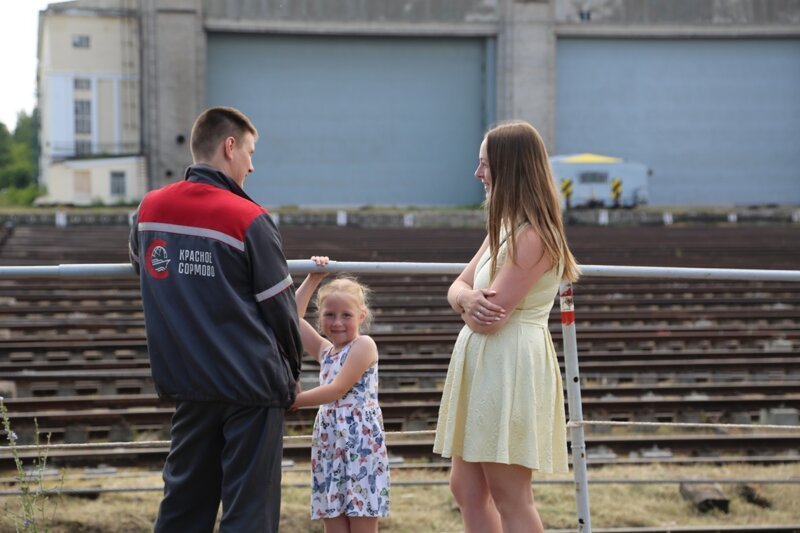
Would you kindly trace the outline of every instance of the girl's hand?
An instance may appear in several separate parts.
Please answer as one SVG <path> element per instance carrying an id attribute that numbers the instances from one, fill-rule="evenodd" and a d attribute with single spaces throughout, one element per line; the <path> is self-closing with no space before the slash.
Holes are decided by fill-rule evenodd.
<path id="1" fill-rule="evenodd" d="M 461 306 L 465 313 L 481 324 L 490 325 L 505 318 L 506 312 L 504 308 L 491 302 L 488 298 L 496 295 L 496 291 L 489 289 L 469 289 L 465 288 L 460 291 L 456 299 L 457 303 Z"/>
<path id="2" fill-rule="evenodd" d="M 299 405 L 300 395 L 303 393 L 298 393 L 295 400 L 292 405 L 288 408 L 288 411 L 293 412 L 297 411 L 298 410 L 300 406 Z M 299 388 L 299 383 L 298 386 Z"/>
<path id="3" fill-rule="evenodd" d="M 312 256 L 310 259 L 315 262 L 317 268 L 323 268 L 330 262 L 329 257 L 325 256 Z M 308 276 L 317 281 L 318 281 L 330 274 L 325 270 L 321 270 L 317 271 L 314 271 L 308 274 Z"/>

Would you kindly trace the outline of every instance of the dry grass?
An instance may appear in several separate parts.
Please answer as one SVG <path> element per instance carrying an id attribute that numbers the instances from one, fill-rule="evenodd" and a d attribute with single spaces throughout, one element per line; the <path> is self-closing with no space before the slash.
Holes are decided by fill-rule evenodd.
<path id="1" fill-rule="evenodd" d="M 622 484 L 593 484 L 590 489 L 593 528 L 633 526 L 663 527 L 696 525 L 717 526 L 734 525 L 799 524 L 800 484 L 767 484 L 762 487 L 763 494 L 772 501 L 772 508 L 765 509 L 748 503 L 737 494 L 735 485 L 723 484 L 723 491 L 731 500 L 729 513 L 699 513 L 680 497 L 676 483 L 642 485 Z M 100 494 L 96 499 L 65 496 L 48 502 L 48 506 L 58 505 L 50 531 L 55 533 L 106 532 L 150 532 L 160 497 L 158 492 Z M 401 533 L 454 532 L 462 530 L 459 513 L 453 507 L 453 501 L 446 484 L 425 486 L 403 486 L 396 484 L 392 489 L 392 517 L 381 521 L 381 530 Z M 743 465 L 697 467 L 656 465 L 595 468 L 590 471 L 590 479 L 650 479 L 703 478 L 800 479 L 800 463 L 763 466 Z M 576 508 L 572 484 L 541 484 L 533 486 L 539 509 L 547 528 L 574 529 Z M 322 532 L 321 523 L 309 520 L 309 489 L 288 487 L 283 489 L 282 512 L 282 532 Z M 128 477 L 133 471 L 111 478 L 78 480 L 81 470 L 66 470 L 64 487 L 156 487 L 160 486 L 160 473 L 139 471 L 137 477 Z M 448 473 L 417 470 L 394 469 L 391 478 L 396 481 L 431 479 L 445 481 Z M 284 476 L 285 485 L 308 482 L 306 472 L 287 472 Z M 0 531 L 15 531 L 6 511 L 0 522 Z M 4 506 L 18 505 L 18 497 L 5 497 Z M 543 480 L 572 479 L 568 476 L 542 476 Z"/>

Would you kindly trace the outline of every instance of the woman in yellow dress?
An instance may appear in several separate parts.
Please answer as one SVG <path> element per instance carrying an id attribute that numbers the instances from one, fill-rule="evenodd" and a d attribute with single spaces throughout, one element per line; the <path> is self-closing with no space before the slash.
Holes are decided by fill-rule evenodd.
<path id="1" fill-rule="evenodd" d="M 568 247 L 561 217 L 561 209 L 544 144 L 538 132 L 527 122 L 512 122 L 492 128 L 481 142 L 476 175 L 486 190 L 487 236 L 479 250 L 448 291 L 448 301 L 465 323 L 455 344 L 442 397 L 433 451 L 452 459 L 450 488 L 461 510 L 466 532 L 521 532 L 544 531 L 531 491 L 532 471 L 563 472 L 568 470 L 563 389 L 558 361 L 548 329 L 548 318 L 562 278 L 577 281 L 578 267 Z"/>

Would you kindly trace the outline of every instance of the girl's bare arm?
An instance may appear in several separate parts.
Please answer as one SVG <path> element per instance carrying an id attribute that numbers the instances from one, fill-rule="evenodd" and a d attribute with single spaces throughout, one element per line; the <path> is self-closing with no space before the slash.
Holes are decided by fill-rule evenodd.
<path id="1" fill-rule="evenodd" d="M 341 370 L 332 383 L 324 385 L 299 393 L 291 408 L 292 410 L 303 407 L 316 406 L 332 402 L 345 396 L 350 389 L 359 381 L 366 370 L 378 361 L 378 352 L 374 340 L 368 336 L 362 334 L 354 343 Z"/>
<path id="2" fill-rule="evenodd" d="M 295 297 L 298 315 L 300 319 L 300 330 L 301 338 L 305 351 L 310 354 L 319 362 L 322 350 L 328 346 L 330 342 L 320 335 L 313 326 L 306 321 L 304 317 L 311 298 L 321 282 L 328 274 L 326 271 L 310 272 L 295 293 Z M 329 260 L 327 256 L 314 256 L 310 259 L 314 260 L 318 267 L 323 267 L 328 264 Z"/>

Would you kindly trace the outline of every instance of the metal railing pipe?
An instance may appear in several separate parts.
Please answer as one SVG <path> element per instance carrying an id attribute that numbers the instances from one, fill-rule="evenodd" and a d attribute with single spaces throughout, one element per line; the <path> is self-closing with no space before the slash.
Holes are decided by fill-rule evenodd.
<path id="1" fill-rule="evenodd" d="M 121 277 L 134 276 L 135 272 L 132 266 L 126 263 L 117 264 L 66 264 L 43 266 L 0 266 L 0 279 L 13 278 L 80 278 L 103 277 Z M 323 270 L 334 273 L 343 272 L 369 274 L 429 274 L 458 275 L 464 268 L 467 263 L 425 263 L 403 262 L 358 262 L 332 261 Z M 306 274 L 311 271 L 320 270 L 312 260 L 289 260 L 287 263 L 292 274 Z"/>
<path id="2" fill-rule="evenodd" d="M 623 277 L 681 279 L 734 280 L 749 281 L 757 280 L 762 281 L 783 281 L 800 282 L 800 270 L 731 269 L 707 268 L 633 266 L 585 265 L 580 267 L 581 277 Z"/>
<path id="3" fill-rule="evenodd" d="M 134 275 L 133 267 L 129 264 L 123 263 L 119 264 L 66 264 L 43 266 L 0 266 L 0 279 L 13 278 L 81 278 L 104 277 L 125 277 Z"/>
<path id="4" fill-rule="evenodd" d="M 582 277 L 607 277 L 689 279 L 759 281 L 779 281 L 800 282 L 800 270 L 731 269 L 634 266 L 584 265 L 580 267 Z M 121 277 L 135 275 L 132 266 L 126 263 L 118 264 L 65 264 L 46 266 L 0 266 L 0 279 L 9 278 L 78 278 L 101 277 Z M 457 275 L 464 269 L 465 263 L 384 262 L 363 262 L 331 261 L 325 270 L 334 273 L 344 272 L 360 274 L 430 274 Z M 303 274 L 320 269 L 310 260 L 289 260 L 288 263 L 291 274 Z"/>

